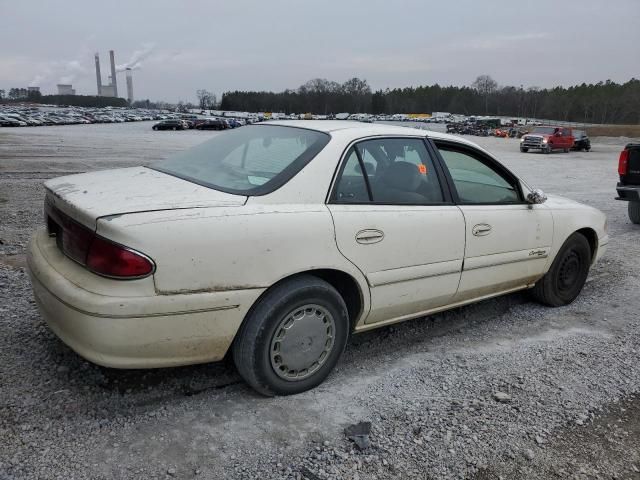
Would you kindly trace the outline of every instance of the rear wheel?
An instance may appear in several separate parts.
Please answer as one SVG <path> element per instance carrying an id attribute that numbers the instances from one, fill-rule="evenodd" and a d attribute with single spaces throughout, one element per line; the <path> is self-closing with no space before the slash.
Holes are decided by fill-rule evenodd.
<path id="1" fill-rule="evenodd" d="M 240 374 L 248 384 L 260 393 L 268 396 L 296 394 L 314 388 L 327 377 L 338 361 L 346 345 L 349 331 L 349 320 L 346 306 L 340 294 L 329 283 L 310 275 L 302 275 L 286 281 L 270 289 L 250 311 L 237 336 L 233 349 L 234 362 Z"/>
<path id="2" fill-rule="evenodd" d="M 628 201 L 628 214 L 631 221 L 635 224 L 640 224 L 640 202 L 634 202 L 630 201 L 629 203 Z"/>
<path id="3" fill-rule="evenodd" d="M 582 290 L 587 278 L 591 261 L 591 248 L 586 238 L 581 233 L 573 233 L 565 242 L 556 256 L 548 272 L 536 283 L 531 292 L 536 300 L 544 304 L 555 307 L 567 305 L 573 302 Z"/>
<path id="4" fill-rule="evenodd" d="M 569 148 L 565 148 L 563 149 L 564 153 L 569 153 L 570 148 L 569 150 Z"/>

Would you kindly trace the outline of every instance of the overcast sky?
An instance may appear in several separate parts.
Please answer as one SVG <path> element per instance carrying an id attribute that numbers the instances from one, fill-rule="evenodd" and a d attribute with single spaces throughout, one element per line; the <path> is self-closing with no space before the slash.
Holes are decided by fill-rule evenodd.
<path id="1" fill-rule="evenodd" d="M 203 87 L 219 95 L 226 90 L 280 90 L 297 87 L 309 79 L 320 77 L 341 82 L 354 76 L 365 78 L 374 89 L 438 83 L 442 85 L 468 85 L 480 74 L 490 74 L 501 85 L 542 86 L 568 85 L 610 79 L 621 82 L 640 77 L 640 0 L 547 0 L 508 2 L 467 0 L 430 1 L 418 0 L 229 0 L 223 1 L 97 0 L 0 0 L 0 88 L 39 85 L 44 93 L 54 93 L 56 83 L 72 83 L 79 94 L 96 94 L 93 53 L 100 52 L 103 83 L 108 83 L 109 49 L 115 50 L 116 64 L 139 63 L 134 75 L 134 97 L 173 101 L 196 101 L 195 91 Z M 120 96 L 125 96 L 124 73 L 118 75 Z"/>

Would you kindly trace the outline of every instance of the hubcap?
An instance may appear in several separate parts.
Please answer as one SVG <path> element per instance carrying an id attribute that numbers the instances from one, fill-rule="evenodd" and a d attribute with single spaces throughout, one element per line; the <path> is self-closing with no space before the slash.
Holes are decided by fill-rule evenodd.
<path id="1" fill-rule="evenodd" d="M 280 378 L 291 381 L 302 380 L 314 374 L 326 361 L 334 345 L 335 333 L 335 322 L 333 316 L 323 307 L 313 304 L 309 304 L 297 308 L 285 315 L 278 325 L 272 338 L 270 346 L 270 357 L 272 368 Z"/>
<path id="2" fill-rule="evenodd" d="M 574 288 L 578 279 L 580 272 L 581 263 L 579 255 L 574 251 L 570 251 L 563 260 L 560 266 L 558 276 L 558 289 L 565 292 Z"/>

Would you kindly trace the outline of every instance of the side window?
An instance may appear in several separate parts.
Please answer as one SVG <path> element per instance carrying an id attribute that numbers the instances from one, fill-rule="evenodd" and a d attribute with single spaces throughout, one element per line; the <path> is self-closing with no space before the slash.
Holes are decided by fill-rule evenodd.
<path id="1" fill-rule="evenodd" d="M 385 204 L 409 204 L 418 205 L 442 203 L 444 199 L 436 172 L 423 140 L 414 138 L 390 138 L 363 141 L 356 146 L 362 158 L 368 174 L 368 178 L 374 203 Z"/>
<path id="2" fill-rule="evenodd" d="M 357 204 L 368 203 L 370 201 L 366 182 L 361 169 L 358 157 L 353 147 L 352 147 L 347 154 L 345 163 L 334 190 L 333 201 L 340 203 L 359 203 Z"/>
<path id="3" fill-rule="evenodd" d="M 482 159 L 481 154 L 474 154 L 466 150 L 446 145 L 437 144 L 439 151 L 452 178 L 461 203 L 474 204 L 521 203 L 519 190 L 513 180 L 499 171 Z"/>

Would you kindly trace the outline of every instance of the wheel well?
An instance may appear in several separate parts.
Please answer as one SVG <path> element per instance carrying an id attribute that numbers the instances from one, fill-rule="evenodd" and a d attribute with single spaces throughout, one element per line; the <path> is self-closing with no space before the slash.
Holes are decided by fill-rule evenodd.
<path id="1" fill-rule="evenodd" d="M 253 308 L 257 305 L 267 292 L 277 285 L 296 277 L 300 275 L 313 275 L 325 281 L 333 286 L 341 296 L 345 302 L 351 324 L 351 328 L 353 329 L 362 311 L 364 303 L 362 293 L 355 279 L 350 275 L 340 270 L 328 269 L 317 269 L 299 272 L 283 278 L 271 286 L 257 299 L 244 317 L 243 323 L 249 315 Z"/>
<path id="2" fill-rule="evenodd" d="M 591 251 L 592 259 L 592 264 L 595 259 L 597 254 L 598 244 L 598 240 L 597 233 L 593 229 L 589 228 L 584 228 L 575 232 L 581 234 L 588 240 Z"/>
<path id="3" fill-rule="evenodd" d="M 311 274 L 318 277 L 330 284 L 339 292 L 345 302 L 351 323 L 351 328 L 353 329 L 362 311 L 363 305 L 363 300 L 362 293 L 355 279 L 350 275 L 342 271 L 331 269 L 319 269 L 301 273 Z"/>

